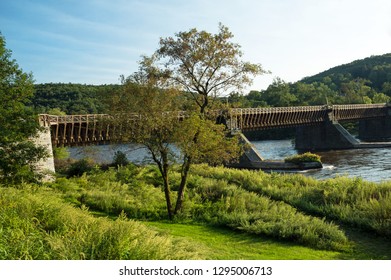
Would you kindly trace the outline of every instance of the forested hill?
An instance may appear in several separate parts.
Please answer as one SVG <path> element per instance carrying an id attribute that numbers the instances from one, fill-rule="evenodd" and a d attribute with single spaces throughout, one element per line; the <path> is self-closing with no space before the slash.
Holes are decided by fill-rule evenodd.
<path id="1" fill-rule="evenodd" d="M 273 82 L 266 90 L 258 91 L 252 91 L 247 95 L 231 94 L 230 99 L 231 103 L 235 106 L 259 107 L 270 106 L 274 107 L 283 106 L 317 105 L 334 104 L 380 103 L 391 102 L 391 54 L 383 54 L 385 55 L 373 56 L 346 64 L 334 67 L 328 70 L 313 76 L 304 78 L 298 82 L 292 83 L 288 83 L 280 78 L 276 78 Z"/>
<path id="2" fill-rule="evenodd" d="M 372 56 L 367 58 L 354 61 L 350 63 L 334 67 L 328 70 L 313 76 L 304 78 L 305 79 L 300 80 L 305 83 L 310 84 L 314 82 L 322 82 L 326 79 L 331 79 L 331 83 L 332 82 L 339 86 L 343 83 L 350 80 L 363 79 L 369 81 L 372 88 L 378 90 L 376 91 L 380 91 L 384 88 L 384 83 L 391 82 L 391 53 L 382 55 Z"/>
<path id="3" fill-rule="evenodd" d="M 267 107 L 290 106 L 335 104 L 374 103 L 391 102 L 391 53 L 382 55 L 374 56 L 354 61 L 350 63 L 334 67 L 328 70 L 313 76 L 304 78 L 296 83 L 288 83 L 277 77 L 266 90 L 254 91 L 244 95 L 236 93 L 230 93 L 228 100 L 231 107 Z M 105 96 L 118 89 L 121 85 L 95 85 L 55 83 L 35 84 L 36 94 L 31 102 L 37 113 L 68 114 L 86 114 L 101 113 L 105 111 Z M 225 97 L 223 102 L 227 103 Z"/>
<path id="4" fill-rule="evenodd" d="M 35 84 L 35 95 L 32 101 L 32 105 L 37 112 L 38 113 L 61 114 L 89 114 L 102 113 L 105 109 L 104 96 L 107 96 L 111 92 L 119 88 L 119 85 L 92 85 L 65 83 L 48 83 L 44 84 Z"/>

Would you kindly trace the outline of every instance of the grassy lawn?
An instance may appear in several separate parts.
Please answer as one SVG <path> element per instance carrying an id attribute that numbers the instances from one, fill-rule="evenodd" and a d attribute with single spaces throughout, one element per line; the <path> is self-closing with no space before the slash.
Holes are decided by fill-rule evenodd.
<path id="1" fill-rule="evenodd" d="M 291 242 L 278 241 L 274 239 L 243 233 L 233 231 L 229 229 L 219 228 L 203 225 L 176 224 L 161 222 L 147 222 L 147 224 L 155 229 L 168 233 L 173 236 L 198 244 L 202 249 L 209 254 L 204 258 L 218 260 L 229 259 L 234 260 L 238 259 L 255 260 L 317 260 L 364 259 L 391 259 L 391 241 L 383 238 L 379 238 L 369 234 L 351 230 L 352 229 L 344 229 L 354 245 L 354 249 L 350 252 L 338 252 L 313 249 L 308 247 L 297 245 Z"/>

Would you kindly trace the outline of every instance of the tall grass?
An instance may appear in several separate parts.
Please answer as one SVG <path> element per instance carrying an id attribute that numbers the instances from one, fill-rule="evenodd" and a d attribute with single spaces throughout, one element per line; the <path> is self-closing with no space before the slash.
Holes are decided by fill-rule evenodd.
<path id="1" fill-rule="evenodd" d="M 328 223 L 321 219 L 302 214 L 289 204 L 272 200 L 265 196 L 239 188 L 236 184 L 229 183 L 233 178 L 223 176 L 219 178 L 207 178 L 197 175 L 190 175 L 183 211 L 176 217 L 177 221 L 190 221 L 206 223 L 229 227 L 241 231 L 269 236 L 279 239 L 289 240 L 317 248 L 337 250 L 342 250 L 346 248 L 348 242 L 342 231 L 335 225 Z M 80 205 L 85 205 L 92 209 L 109 214 L 117 214 L 123 211 L 131 218 L 139 219 L 158 220 L 166 219 L 166 215 L 164 196 L 156 169 L 149 167 L 137 167 L 130 165 L 119 169 L 111 169 L 105 172 L 96 171 L 89 175 L 78 178 L 57 180 L 51 187 L 61 190 L 69 200 L 69 193 L 73 193 L 72 201 L 76 201 Z M 173 170 L 170 176 L 173 189 L 172 195 L 176 196 L 175 189 L 180 180 L 180 173 Z M 248 184 L 246 178 L 237 178 L 240 182 Z"/>
<path id="2" fill-rule="evenodd" d="M 49 189 L 38 189 L 26 185 L 23 189 L 7 188 L 0 188 L 0 259 L 184 259 L 203 258 L 201 250 L 193 245 L 159 234 L 138 222 L 127 220 L 123 214 L 114 221 L 107 218 L 97 218 L 90 215 L 87 208 L 81 209 L 75 208 L 64 202 Z"/>
<path id="3" fill-rule="evenodd" d="M 69 179 L 60 178 L 50 186 L 53 188 L 59 190 L 63 193 L 64 198 L 78 206 L 84 205 L 88 207 L 92 210 L 103 212 L 110 215 L 118 215 L 123 211 L 129 218 L 140 219 L 161 219 L 167 212 L 163 193 L 159 185 L 158 177 L 155 173 L 155 169 L 137 167 L 131 165 L 117 169 L 111 169 L 104 172 L 96 170 L 91 174 Z"/>
<path id="4" fill-rule="evenodd" d="M 340 229 L 335 225 L 324 220 L 301 213 L 297 209 L 286 203 L 281 201 L 274 201 L 265 196 L 250 192 L 231 184 L 224 180 L 209 179 L 194 175 L 189 178 L 190 183 L 190 187 L 195 186 L 192 193 L 196 193 L 201 199 L 204 205 L 210 205 L 205 208 L 198 207 L 198 216 L 202 213 L 201 218 L 206 221 L 249 233 L 258 234 L 273 237 L 277 239 L 292 241 L 319 249 L 344 250 L 348 248 L 348 239 Z M 192 215 L 196 218 L 196 212 Z"/>
<path id="5" fill-rule="evenodd" d="M 334 179 L 322 180 L 317 180 L 300 175 L 294 175 L 268 174 L 257 171 L 226 169 L 228 168 L 212 168 L 205 166 L 194 166 L 193 170 L 194 174 L 207 177 L 219 179 L 225 179 L 229 182 L 248 190 L 263 195 L 269 196 L 273 199 L 283 201 L 309 214 L 313 214 L 349 224 L 367 230 L 374 231 L 378 234 L 388 237 L 391 236 L 391 182 L 375 183 L 363 181 L 361 178 L 353 178 L 339 177 Z"/>

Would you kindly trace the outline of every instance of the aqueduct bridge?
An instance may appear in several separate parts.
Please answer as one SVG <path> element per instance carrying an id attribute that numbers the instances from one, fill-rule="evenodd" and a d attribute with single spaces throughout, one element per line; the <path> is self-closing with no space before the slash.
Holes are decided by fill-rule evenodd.
<path id="1" fill-rule="evenodd" d="M 359 139 L 368 142 L 383 142 L 391 140 L 391 104 L 353 104 L 351 105 L 311 106 L 263 108 L 235 108 L 218 112 L 217 117 L 218 121 L 225 124 L 232 131 L 257 131 L 268 129 L 290 127 L 296 127 L 296 148 L 300 150 L 308 150 L 345 149 L 369 146 L 375 144 L 363 143 L 354 137 L 340 125 L 339 121 L 359 121 Z M 110 126 L 106 120 L 111 116 L 101 114 L 87 115 L 71 115 L 59 116 L 43 114 L 38 116 L 41 126 L 46 127 L 46 135 L 41 137 L 41 143 L 48 145 L 50 151 L 53 147 L 64 146 L 108 144 L 121 132 L 120 128 Z M 178 112 L 178 119 L 185 117 L 185 112 Z M 383 145 L 391 145 L 391 143 L 383 143 Z"/>
<path id="2" fill-rule="evenodd" d="M 350 136 L 338 125 L 340 121 L 359 121 L 359 139 L 366 141 L 386 141 L 391 139 L 391 104 L 356 104 L 352 105 L 312 106 L 259 108 L 235 108 L 219 113 L 220 122 L 225 123 L 228 129 L 235 131 L 263 130 L 267 129 L 289 127 L 297 127 L 296 143 L 297 148 L 310 150 L 344 148 L 352 148 L 346 143 L 338 143 L 339 139 L 327 139 L 336 137 L 342 133 L 343 138 Z M 112 127 L 104 120 L 110 117 L 102 114 L 70 115 L 59 116 L 43 114 L 38 116 L 41 126 L 49 128 L 51 142 L 53 146 L 68 146 L 110 143 L 117 133 L 121 133 L 120 129 Z M 185 112 L 178 112 L 178 118 L 184 118 Z"/>

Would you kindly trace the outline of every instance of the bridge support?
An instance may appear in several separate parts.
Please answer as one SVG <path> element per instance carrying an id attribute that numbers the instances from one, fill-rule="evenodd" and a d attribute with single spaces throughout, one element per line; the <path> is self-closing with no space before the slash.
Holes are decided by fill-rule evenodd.
<path id="1" fill-rule="evenodd" d="M 301 150 L 309 151 L 320 150 L 343 149 L 348 149 L 357 147 L 359 145 L 359 141 L 353 137 L 350 133 L 337 122 L 326 121 L 320 124 L 305 126 L 297 127 L 296 132 L 296 141 L 295 145 L 296 149 Z"/>
<path id="2" fill-rule="evenodd" d="M 243 168 L 258 168 L 259 163 L 263 161 L 265 161 L 264 160 L 256 149 L 246 137 L 240 132 L 231 132 L 237 134 L 238 133 L 240 137 L 240 143 L 244 145 L 244 152 L 239 159 L 238 162 L 229 164 L 228 166 L 232 167 Z"/>
<path id="3" fill-rule="evenodd" d="M 370 142 L 391 141 L 391 116 L 381 118 L 364 120 L 359 121 L 359 139 L 363 141 Z"/>
<path id="4" fill-rule="evenodd" d="M 49 157 L 46 158 L 41 160 L 41 161 L 36 164 L 36 168 L 37 172 L 43 175 L 43 180 L 46 181 L 50 181 L 53 177 L 53 173 L 55 173 L 55 169 L 53 151 L 51 136 L 50 127 L 44 127 L 43 131 L 39 132 L 38 136 L 34 140 L 37 145 L 44 146 L 47 150 Z"/>

